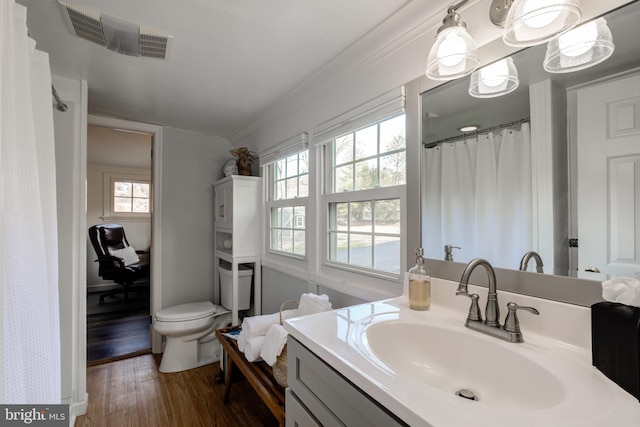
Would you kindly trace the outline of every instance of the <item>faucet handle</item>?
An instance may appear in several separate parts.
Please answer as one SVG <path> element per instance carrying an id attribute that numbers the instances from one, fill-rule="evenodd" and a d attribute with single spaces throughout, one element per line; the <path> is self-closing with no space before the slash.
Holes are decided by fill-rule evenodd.
<path id="1" fill-rule="evenodd" d="M 503 327 L 505 331 L 515 333 L 521 332 L 516 311 L 519 310 L 524 310 L 536 315 L 540 314 L 538 310 L 532 307 L 520 306 L 510 301 L 507 305 L 508 311 L 507 318 L 506 316 L 504 327 Z"/>
<path id="2" fill-rule="evenodd" d="M 470 294 L 465 291 L 458 291 L 455 295 L 461 295 L 469 297 L 472 300 L 468 315 L 468 320 L 482 321 L 482 317 L 478 302 L 479 298 L 479 294 Z"/>

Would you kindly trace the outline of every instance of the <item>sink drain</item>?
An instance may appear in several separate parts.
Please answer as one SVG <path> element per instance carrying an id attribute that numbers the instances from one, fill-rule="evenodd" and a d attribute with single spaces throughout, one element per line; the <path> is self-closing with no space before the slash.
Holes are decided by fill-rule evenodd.
<path id="1" fill-rule="evenodd" d="M 456 390 L 455 395 L 469 400 L 476 401 L 478 400 L 477 396 L 471 391 L 467 389 L 461 389 L 457 391 Z"/>

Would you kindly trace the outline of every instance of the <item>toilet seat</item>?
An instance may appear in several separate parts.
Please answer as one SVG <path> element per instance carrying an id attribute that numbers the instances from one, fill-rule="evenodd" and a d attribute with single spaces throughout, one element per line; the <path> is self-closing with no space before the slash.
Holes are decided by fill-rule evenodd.
<path id="1" fill-rule="evenodd" d="M 216 306 L 208 301 L 201 302 L 182 304 L 170 307 L 161 311 L 157 312 L 155 317 L 157 321 L 168 322 L 180 322 L 200 319 L 212 316 L 216 311 Z"/>

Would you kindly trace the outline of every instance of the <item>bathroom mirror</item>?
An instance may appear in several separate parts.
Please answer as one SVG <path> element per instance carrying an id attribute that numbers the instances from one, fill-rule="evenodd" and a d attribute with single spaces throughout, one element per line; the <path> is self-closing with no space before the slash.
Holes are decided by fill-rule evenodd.
<path id="1" fill-rule="evenodd" d="M 547 44 L 522 50 L 512 56 L 519 78 L 519 86 L 514 92 L 491 98 L 475 98 L 469 95 L 470 77 L 452 81 L 421 94 L 421 136 L 423 145 L 421 166 L 422 240 L 427 259 L 442 260 L 446 259 L 445 245 L 451 245 L 451 259 L 464 264 L 477 256 L 486 258 L 498 268 L 518 270 L 524 253 L 533 249 L 542 254 L 543 273 L 603 281 L 606 277 L 602 275 L 579 272 L 577 266 L 578 251 L 584 251 L 576 224 L 578 214 L 575 195 L 578 184 L 575 160 L 572 156 L 571 131 L 566 127 L 575 120 L 571 115 L 572 94 L 577 86 L 640 68 L 640 4 L 636 1 L 604 16 L 612 33 L 615 51 L 606 61 L 589 68 L 571 73 L 551 74 L 542 69 Z M 524 166 L 523 153 L 516 153 L 512 160 L 503 161 L 500 148 L 507 145 L 507 138 L 540 137 L 550 124 L 554 127 L 553 151 L 557 149 L 565 177 L 553 185 L 553 195 L 546 194 L 561 208 L 552 210 L 536 200 L 537 183 L 549 176 L 536 176 L 536 166 Z M 540 84 L 552 91 L 564 109 L 549 122 L 541 124 L 535 120 L 546 107 L 539 103 Z M 518 173 L 525 167 L 532 167 L 532 182 L 523 182 Z M 468 125 L 479 125 L 480 132 L 465 134 L 458 129 Z M 483 153 L 475 147 L 488 142 L 494 146 L 490 151 Z M 501 170 L 495 175 L 474 173 L 490 167 Z M 514 219 L 526 226 L 521 230 L 518 225 L 501 234 Z M 535 157 L 540 141 L 533 140 L 531 157 Z M 530 259 L 527 271 L 536 272 L 536 260 Z M 483 201 L 485 206 L 469 208 L 470 201 Z M 539 243 L 552 238 L 551 246 L 540 248 Z M 474 146 L 474 159 L 469 161 L 468 146 Z M 574 247 L 569 239 L 578 239 L 578 247 Z M 471 183 L 472 191 L 463 183 L 466 179 Z M 532 191 L 530 195 L 521 196 L 524 191 Z M 490 134 L 482 130 L 495 128 Z M 469 232 L 466 226 L 473 227 L 474 233 Z M 524 203 L 521 198 L 534 200 Z M 607 245 L 604 240 L 595 244 Z"/>

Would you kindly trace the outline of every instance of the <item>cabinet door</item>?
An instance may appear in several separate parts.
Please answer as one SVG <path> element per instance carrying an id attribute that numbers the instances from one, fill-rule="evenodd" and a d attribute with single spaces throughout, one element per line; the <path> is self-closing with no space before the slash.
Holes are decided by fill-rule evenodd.
<path id="1" fill-rule="evenodd" d="M 286 427 L 321 427 L 322 425 L 311 415 L 300 401 L 296 397 L 288 387 L 285 391 L 286 419 Z"/>
<path id="2" fill-rule="evenodd" d="M 215 187 L 214 195 L 215 205 L 214 213 L 215 217 L 216 227 L 231 228 L 233 213 L 233 189 L 232 182 L 228 182 Z"/>

